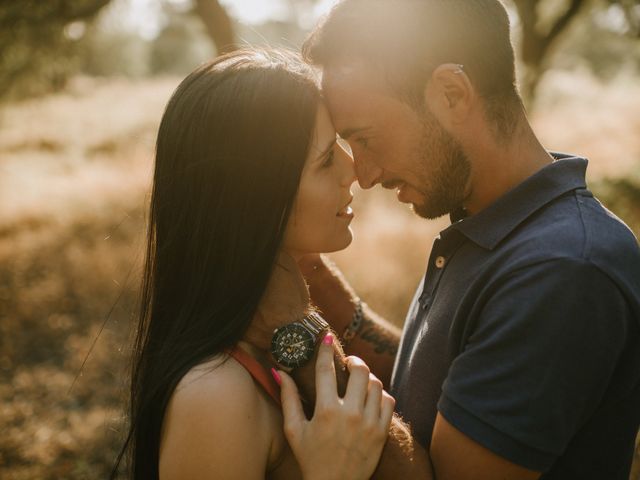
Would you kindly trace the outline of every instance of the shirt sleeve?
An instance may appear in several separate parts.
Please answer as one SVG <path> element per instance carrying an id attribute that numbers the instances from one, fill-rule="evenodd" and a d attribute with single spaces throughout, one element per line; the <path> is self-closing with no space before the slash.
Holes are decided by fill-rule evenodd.
<path id="1" fill-rule="evenodd" d="M 613 281 L 598 268 L 583 260 L 559 259 L 528 266 L 513 273 L 496 285 L 488 286 L 478 304 L 479 308 L 462 352 L 452 362 L 438 405 L 439 412 L 457 429 L 500 456 L 524 467 L 543 472 L 549 469 L 575 433 L 593 413 L 603 396 L 624 346 L 630 311 L 624 297 Z"/>

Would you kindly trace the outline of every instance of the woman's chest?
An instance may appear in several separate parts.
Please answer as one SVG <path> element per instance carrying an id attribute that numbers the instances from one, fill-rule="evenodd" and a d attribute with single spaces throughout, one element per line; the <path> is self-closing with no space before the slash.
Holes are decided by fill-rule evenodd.
<path id="1" fill-rule="evenodd" d="M 270 409 L 269 421 L 273 432 L 271 451 L 265 478 L 269 480 L 293 480 L 302 479 L 302 475 L 297 461 L 286 439 L 283 429 L 283 418 L 281 412 L 276 409 Z"/>
<path id="2" fill-rule="evenodd" d="M 267 472 L 266 479 L 271 480 L 302 480 L 302 475 L 298 464 L 291 450 L 287 445 L 286 449 L 282 452 L 281 456 L 271 470 Z"/>

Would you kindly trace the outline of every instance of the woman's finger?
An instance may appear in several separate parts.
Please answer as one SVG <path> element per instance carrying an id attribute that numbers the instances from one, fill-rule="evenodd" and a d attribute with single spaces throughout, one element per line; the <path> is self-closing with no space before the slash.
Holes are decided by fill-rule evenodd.
<path id="1" fill-rule="evenodd" d="M 372 422 L 370 424 L 376 424 L 380 416 L 382 399 L 383 385 L 381 381 L 374 375 L 370 373 L 369 376 L 367 395 L 364 408 L 364 418 Z"/>
<path id="2" fill-rule="evenodd" d="M 296 385 L 292 378 L 287 373 L 277 370 L 276 374 L 280 379 L 281 392 L 280 390 L 282 408 L 284 419 L 284 430 L 287 437 L 290 442 L 294 441 L 299 435 L 306 419 Z"/>
<path id="3" fill-rule="evenodd" d="M 349 369 L 349 378 L 344 399 L 345 404 L 354 409 L 360 411 L 364 406 L 368 388 L 370 370 L 364 361 L 357 357 L 353 356 L 349 356 L 346 360 L 348 371 Z"/>
<path id="4" fill-rule="evenodd" d="M 331 405 L 337 401 L 337 385 L 334 361 L 334 352 L 333 345 L 334 337 L 332 333 L 327 333 L 323 339 L 320 345 L 316 361 L 316 407 L 325 407 Z"/>
<path id="5" fill-rule="evenodd" d="M 390 427 L 391 422 L 395 406 L 395 399 L 385 391 L 383 391 L 382 396 L 381 402 L 380 421 L 380 427 L 383 431 L 387 431 Z"/>

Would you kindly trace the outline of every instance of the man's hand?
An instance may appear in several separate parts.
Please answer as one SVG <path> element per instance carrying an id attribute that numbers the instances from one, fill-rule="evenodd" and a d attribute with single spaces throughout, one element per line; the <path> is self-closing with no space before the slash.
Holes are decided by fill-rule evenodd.
<path id="1" fill-rule="evenodd" d="M 248 342 L 262 350 L 269 350 L 274 329 L 300 319 L 308 312 L 310 299 L 308 288 L 295 260 L 285 252 L 281 252 L 255 316 L 244 338 Z"/>
<path id="2" fill-rule="evenodd" d="M 299 260 L 300 268 L 309 285 L 310 292 L 313 303 L 318 307 L 323 317 L 340 336 L 352 320 L 358 298 L 354 291 L 336 266 L 324 256 L 318 255 L 308 255 Z M 345 348 L 348 354 L 355 355 L 365 360 L 373 372 L 388 389 L 390 382 L 391 374 L 400 338 L 400 330 L 382 318 L 365 305 L 363 322 L 358 333 Z"/>

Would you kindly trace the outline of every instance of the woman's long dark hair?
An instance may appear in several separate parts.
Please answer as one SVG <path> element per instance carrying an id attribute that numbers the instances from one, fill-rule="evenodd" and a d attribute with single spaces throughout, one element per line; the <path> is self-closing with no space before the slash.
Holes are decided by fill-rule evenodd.
<path id="1" fill-rule="evenodd" d="M 114 471 L 114 476 L 123 456 L 127 456 L 132 479 L 158 479 L 159 447 L 162 423 L 168 402 L 178 382 L 191 369 L 239 341 L 250 324 L 271 275 L 296 193 L 314 129 L 319 93 L 311 71 L 294 54 L 278 51 L 247 51 L 225 55 L 197 69 L 180 84 L 168 103 L 159 128 L 150 211 L 147 252 L 142 288 L 138 330 L 133 353 L 130 407 L 130 430 Z"/>

